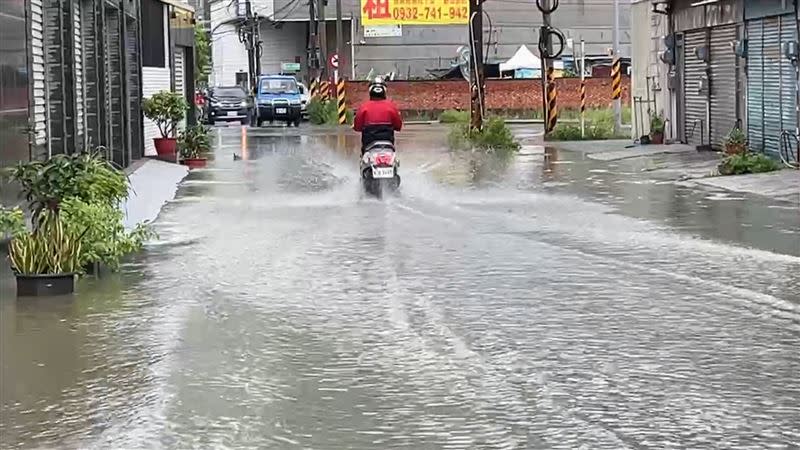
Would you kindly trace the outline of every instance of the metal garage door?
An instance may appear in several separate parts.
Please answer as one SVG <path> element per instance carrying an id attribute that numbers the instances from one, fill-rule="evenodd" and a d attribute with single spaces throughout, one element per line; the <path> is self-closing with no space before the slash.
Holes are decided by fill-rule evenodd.
<path id="1" fill-rule="evenodd" d="M 711 144 L 714 149 L 719 150 L 723 148 L 725 138 L 730 131 L 737 123 L 738 100 L 737 79 L 737 66 L 738 58 L 733 51 L 731 45 L 737 38 L 737 27 L 732 25 L 710 29 L 710 91 L 711 113 L 710 123 L 711 133 Z"/>
<path id="2" fill-rule="evenodd" d="M 127 73 L 127 88 L 129 99 L 129 130 L 131 150 L 131 159 L 141 159 L 144 155 L 143 133 L 141 103 L 141 88 L 140 45 L 138 23 L 134 18 L 127 18 L 126 37 Z"/>
<path id="3" fill-rule="evenodd" d="M 774 154 L 776 158 L 779 150 L 781 131 L 786 130 L 795 130 L 796 126 L 795 96 L 796 72 L 789 60 L 784 57 L 781 51 L 781 43 L 795 40 L 797 24 L 793 15 L 786 15 L 754 20 L 747 22 L 748 44 L 748 134 L 751 149 Z"/>
<path id="4" fill-rule="evenodd" d="M 116 8 L 106 5 L 105 12 L 105 61 L 106 101 L 109 114 L 108 118 L 110 123 L 108 147 L 111 151 L 113 161 L 120 166 L 126 166 L 128 161 L 127 154 L 127 141 L 124 120 L 124 89 L 122 72 L 123 66 L 121 31 L 122 27 L 120 11 Z"/>
<path id="5" fill-rule="evenodd" d="M 73 27 L 66 24 L 74 21 L 74 15 L 68 4 L 62 0 L 45 0 L 43 4 L 44 22 L 44 40 L 48 114 L 48 133 L 51 154 L 73 153 L 76 145 L 75 96 L 75 73 L 73 69 L 74 53 L 74 35 L 69 36 Z"/>
<path id="6" fill-rule="evenodd" d="M 700 87 L 701 80 L 706 73 L 706 64 L 695 55 L 696 48 L 706 45 L 707 29 L 702 29 L 684 33 L 684 78 L 684 125 L 686 139 L 688 144 L 697 146 L 708 140 L 705 134 L 706 115 L 708 96 L 705 91 L 701 92 Z"/>

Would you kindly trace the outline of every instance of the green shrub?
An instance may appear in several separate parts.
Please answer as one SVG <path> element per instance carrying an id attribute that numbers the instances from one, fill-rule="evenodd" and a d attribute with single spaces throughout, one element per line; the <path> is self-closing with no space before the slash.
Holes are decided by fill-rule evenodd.
<path id="1" fill-rule="evenodd" d="M 94 263 L 101 263 L 108 266 L 112 270 L 118 270 L 122 258 L 126 255 L 140 250 L 146 240 L 156 236 L 148 225 L 139 224 L 131 231 L 126 231 L 123 223 L 124 215 L 121 209 L 114 205 L 95 203 L 88 203 L 76 198 L 71 198 L 63 201 L 60 211 L 67 232 L 76 235 L 81 235 L 82 252 L 80 258 L 81 267 Z"/>
<path id="2" fill-rule="evenodd" d="M 456 149 L 471 148 L 500 153 L 507 153 L 519 151 L 520 146 L 512 132 L 503 119 L 499 118 L 492 118 L 484 123 L 484 128 L 480 131 L 471 131 L 468 124 L 464 123 L 455 124 L 452 128 L 448 136 L 448 142 L 451 148 Z"/>
<path id="3" fill-rule="evenodd" d="M 307 109 L 309 117 L 309 121 L 313 124 L 318 125 L 338 125 L 338 118 L 337 103 L 332 100 L 325 100 L 313 99 L 308 104 Z M 346 111 L 346 123 L 352 124 L 354 115 L 352 110 L 348 108 Z"/>
<path id="4" fill-rule="evenodd" d="M 22 274 L 53 274 L 82 272 L 81 258 L 82 254 L 82 237 L 79 233 L 67 230 L 63 221 L 59 214 L 52 210 L 44 210 L 37 218 L 38 227 L 32 231 L 22 233 L 12 238 L 9 247 L 9 258 L 13 271 Z"/>
<path id="5" fill-rule="evenodd" d="M 448 124 L 459 123 L 465 123 L 469 122 L 470 118 L 470 111 L 462 111 L 450 109 L 442 112 L 439 116 L 439 122 Z"/>
<path id="6" fill-rule="evenodd" d="M 720 175 L 734 175 L 754 173 L 761 173 L 779 170 L 781 167 L 780 163 L 761 153 L 746 152 L 732 155 L 725 157 L 718 167 Z"/>
<path id="7" fill-rule="evenodd" d="M 45 161 L 19 162 L 12 172 L 12 178 L 20 185 L 31 210 L 37 218 L 40 211 L 46 208 L 58 210 L 60 202 L 67 198 L 77 198 L 89 203 L 117 205 L 128 196 L 128 181 L 126 175 L 96 152 L 71 155 L 58 154 Z"/>
<path id="8" fill-rule="evenodd" d="M 558 124 L 551 133 L 547 134 L 547 140 L 558 141 L 573 141 L 582 140 L 582 138 L 580 126 L 571 124 Z"/>
<path id="9" fill-rule="evenodd" d="M 8 208 L 0 207 L 0 239 L 7 237 L 14 237 L 23 234 L 26 230 L 24 214 L 20 208 Z"/>
<path id="10" fill-rule="evenodd" d="M 210 148 L 210 129 L 200 124 L 185 128 L 179 133 L 178 142 L 177 142 L 179 151 L 182 158 L 197 158 L 202 154 L 208 152 Z"/>
<path id="11" fill-rule="evenodd" d="M 161 91 L 142 101 L 142 110 L 144 115 L 149 119 L 155 123 L 162 137 L 167 138 L 173 135 L 178 123 L 185 117 L 186 112 L 189 108 L 189 104 L 181 93 L 169 91 Z"/>

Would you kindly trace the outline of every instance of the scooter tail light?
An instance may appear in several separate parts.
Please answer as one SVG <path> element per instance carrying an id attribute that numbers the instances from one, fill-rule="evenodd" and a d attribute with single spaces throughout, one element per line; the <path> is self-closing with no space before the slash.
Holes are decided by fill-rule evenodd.
<path id="1" fill-rule="evenodd" d="M 374 158 L 375 164 L 379 166 L 392 166 L 394 163 L 394 159 L 395 157 L 393 153 L 388 152 L 384 153 L 377 153 Z"/>

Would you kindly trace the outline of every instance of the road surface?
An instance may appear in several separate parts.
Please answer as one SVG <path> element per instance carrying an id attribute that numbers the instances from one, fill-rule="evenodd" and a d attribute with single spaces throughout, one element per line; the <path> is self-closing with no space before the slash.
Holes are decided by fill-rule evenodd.
<path id="1" fill-rule="evenodd" d="M 378 201 L 360 196 L 352 138 L 309 128 L 248 130 L 217 128 L 216 160 L 208 170 L 193 172 L 157 221 L 160 238 L 115 276 L 83 281 L 74 300 L 13 299 L 6 272 L 0 305 L 2 385 L 1 447 L 18 448 L 523 449 L 795 448 L 800 442 L 800 219 L 795 205 L 656 182 L 631 167 L 588 160 L 580 155 L 528 146 L 510 162 L 443 151 L 444 130 L 423 128 L 406 131 L 400 144 L 403 179 L 401 195 Z"/>

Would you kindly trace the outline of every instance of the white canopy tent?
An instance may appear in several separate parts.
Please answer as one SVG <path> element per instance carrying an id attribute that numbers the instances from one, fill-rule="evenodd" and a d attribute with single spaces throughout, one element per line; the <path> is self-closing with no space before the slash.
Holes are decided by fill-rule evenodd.
<path id="1" fill-rule="evenodd" d="M 540 71 L 542 66 L 540 58 L 535 55 L 528 49 L 526 45 L 521 45 L 515 54 L 508 61 L 499 64 L 499 68 L 500 72 L 514 71 L 520 69 L 531 69 Z M 556 60 L 554 63 L 554 69 L 563 69 L 564 65 L 562 61 Z"/>

